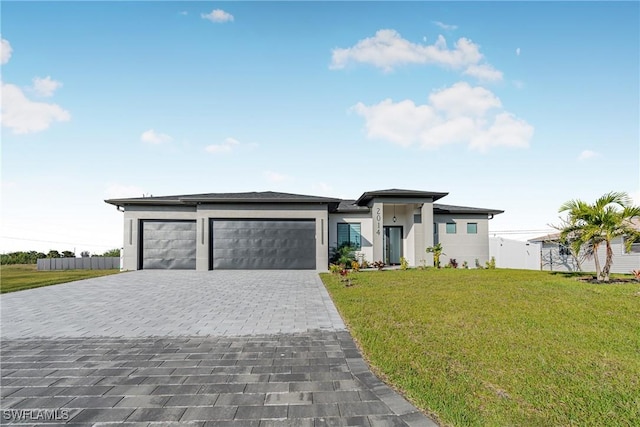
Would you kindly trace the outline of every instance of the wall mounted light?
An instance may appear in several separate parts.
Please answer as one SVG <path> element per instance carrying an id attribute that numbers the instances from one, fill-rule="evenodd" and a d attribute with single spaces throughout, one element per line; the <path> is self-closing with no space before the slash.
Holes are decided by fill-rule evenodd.
<path id="1" fill-rule="evenodd" d="M 394 211 L 394 215 L 392 219 L 394 223 L 397 222 L 396 212 L 395 208 L 396 210 L 396 206 L 395 204 L 393 205 Z"/>

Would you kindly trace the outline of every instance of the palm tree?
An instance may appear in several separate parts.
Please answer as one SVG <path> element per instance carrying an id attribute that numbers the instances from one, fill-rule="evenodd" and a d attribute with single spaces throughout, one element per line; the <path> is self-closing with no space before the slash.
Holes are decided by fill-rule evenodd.
<path id="1" fill-rule="evenodd" d="M 433 253 L 434 263 L 435 268 L 440 268 L 440 256 L 444 254 L 443 252 L 443 248 L 440 242 L 434 245 L 434 246 L 426 248 L 426 252 L 429 253 Z"/>
<path id="2" fill-rule="evenodd" d="M 610 271 L 613 260 L 613 251 L 610 244 L 614 238 L 627 236 L 625 243 L 628 251 L 633 242 L 640 239 L 640 234 L 632 223 L 634 217 L 640 217 L 640 207 L 633 206 L 630 197 L 625 192 L 610 192 L 597 199 L 592 205 L 580 200 L 572 200 L 565 203 L 560 207 L 559 212 L 568 212 L 568 217 L 563 223 L 560 236 L 562 241 L 570 244 L 575 254 L 579 253 L 583 249 L 593 253 L 597 276 L 598 280 L 609 281 Z M 601 271 L 598 255 L 598 249 L 603 242 L 606 248 L 606 254 L 604 266 Z"/>

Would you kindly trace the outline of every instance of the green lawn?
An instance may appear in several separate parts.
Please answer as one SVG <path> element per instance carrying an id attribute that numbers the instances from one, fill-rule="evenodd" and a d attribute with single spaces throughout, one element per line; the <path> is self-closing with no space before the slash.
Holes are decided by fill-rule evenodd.
<path id="1" fill-rule="evenodd" d="M 538 271 L 498 270 L 428 270 L 356 272 L 353 287 L 345 287 L 338 276 L 323 273 L 322 278 L 339 310 L 375 371 L 416 405 L 445 425 L 464 426 L 601 426 L 636 425 L 640 417 L 640 284 L 586 284 L 564 275 Z"/>
<path id="2" fill-rule="evenodd" d="M 2 265 L 0 268 L 0 293 L 4 293 L 17 291 L 63 283 L 84 279 L 119 273 L 119 269 L 99 270 L 71 270 L 49 271 L 37 271 L 35 264 L 25 264 L 23 265 Z"/>

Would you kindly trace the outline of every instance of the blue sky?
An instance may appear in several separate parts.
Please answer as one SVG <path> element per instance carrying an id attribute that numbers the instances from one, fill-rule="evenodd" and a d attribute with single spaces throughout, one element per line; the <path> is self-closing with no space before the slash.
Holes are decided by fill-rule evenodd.
<path id="1" fill-rule="evenodd" d="M 590 201 L 611 190 L 628 192 L 640 203 L 639 99 L 640 13 L 638 2 L 492 3 L 386 2 L 2 2 L 2 226 L 0 251 L 52 249 L 99 252 L 122 245 L 122 214 L 103 202 L 105 198 L 265 190 L 353 198 L 368 190 L 400 188 L 450 192 L 441 202 L 506 210 L 489 223 L 492 234 L 521 239 L 544 234 L 558 219 L 557 207 L 572 198 Z"/>

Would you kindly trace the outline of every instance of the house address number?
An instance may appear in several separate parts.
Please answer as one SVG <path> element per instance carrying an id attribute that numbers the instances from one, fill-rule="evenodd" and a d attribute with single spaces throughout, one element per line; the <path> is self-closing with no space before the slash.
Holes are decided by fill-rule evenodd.
<path id="1" fill-rule="evenodd" d="M 381 233 L 381 209 L 379 208 L 377 208 L 376 213 L 376 219 L 377 225 L 376 234 L 380 235 Z"/>

